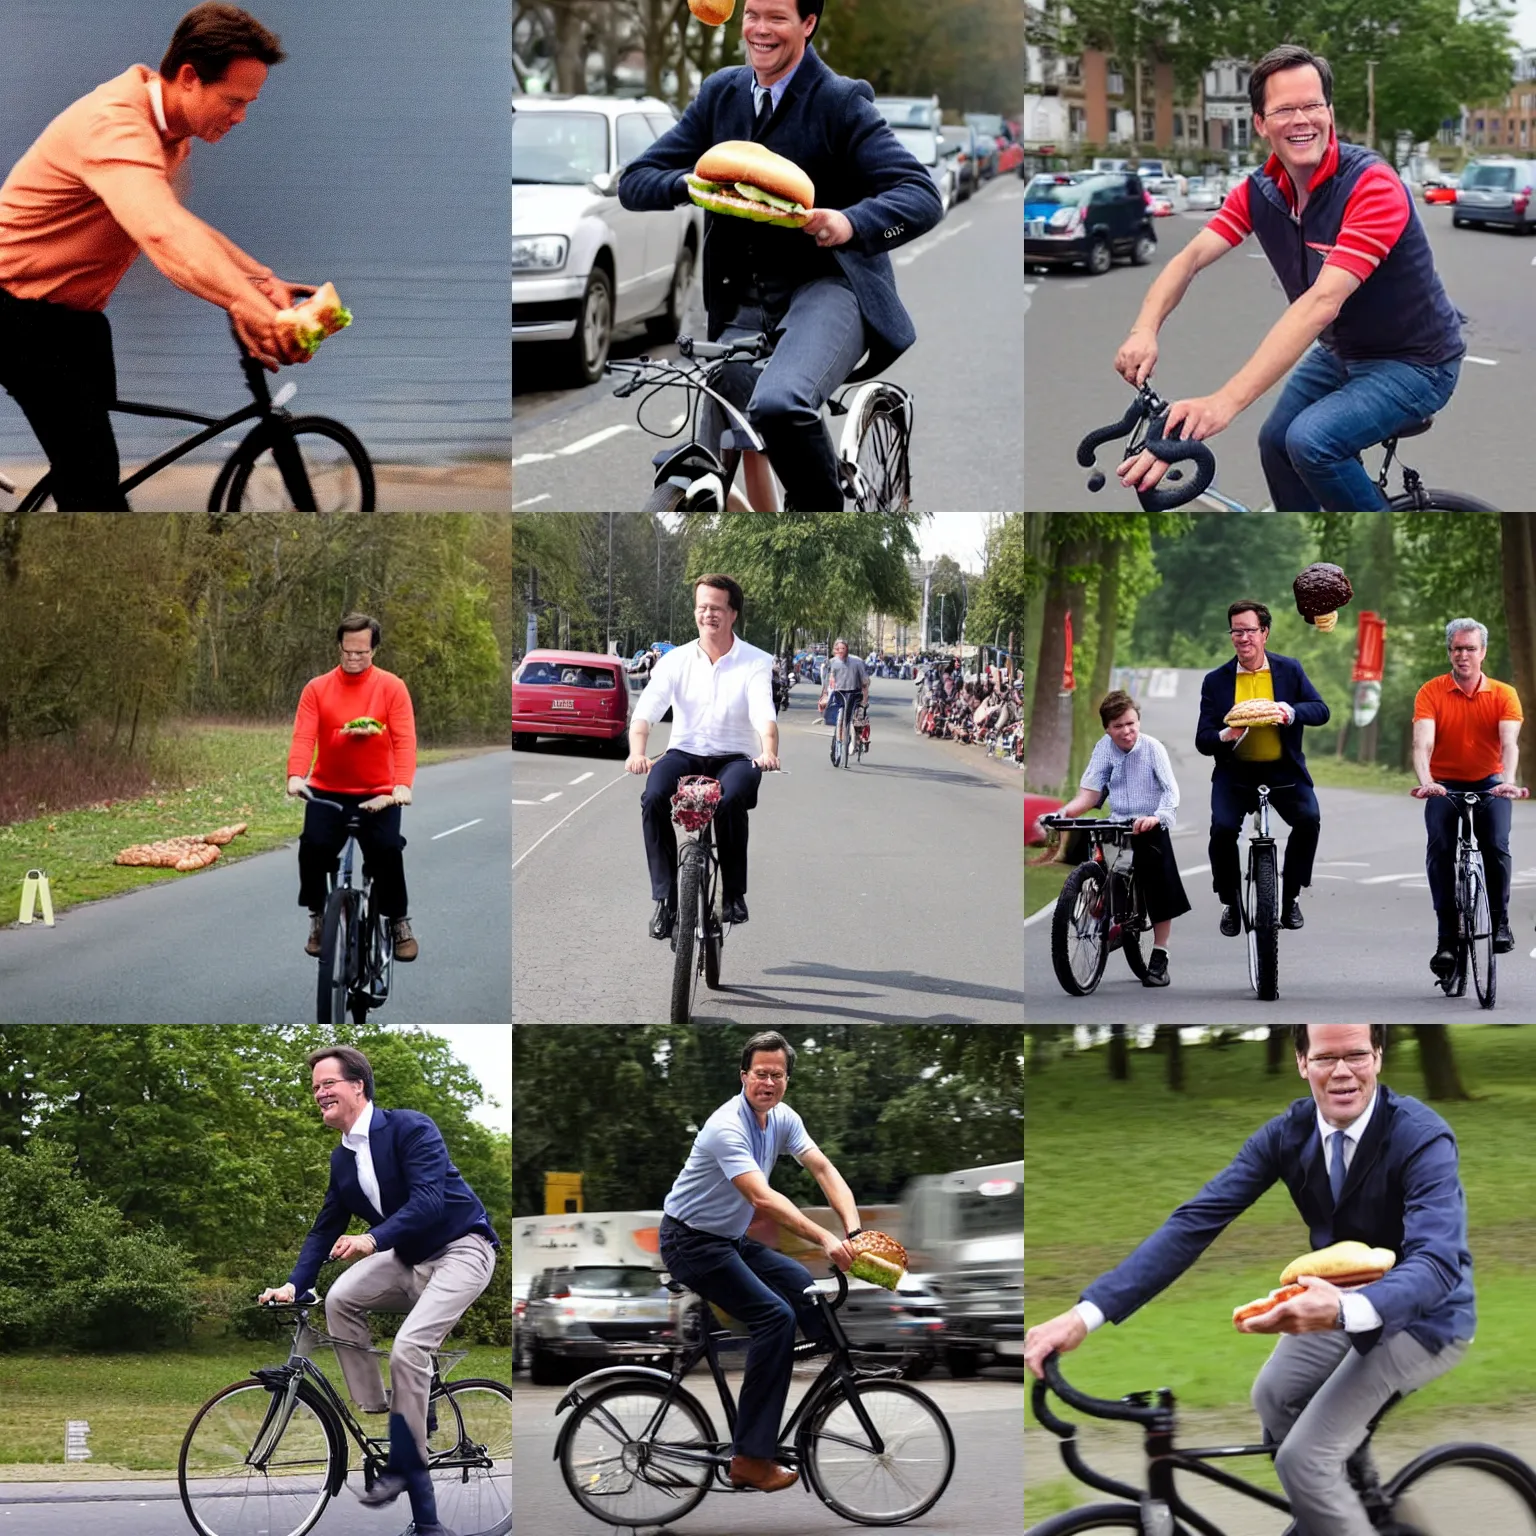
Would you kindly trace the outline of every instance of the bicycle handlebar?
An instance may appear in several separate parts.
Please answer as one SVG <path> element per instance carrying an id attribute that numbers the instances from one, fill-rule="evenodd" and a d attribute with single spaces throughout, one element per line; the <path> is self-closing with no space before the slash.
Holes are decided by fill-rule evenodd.
<path id="1" fill-rule="evenodd" d="M 1166 1403 L 1155 1405 L 1133 1403 L 1125 1399 L 1111 1400 L 1093 1397 L 1071 1386 L 1061 1374 L 1058 1354 L 1052 1353 L 1043 1363 L 1044 1379 L 1035 1381 L 1032 1391 L 1032 1402 L 1037 1418 L 1043 1423 L 1052 1418 L 1047 1401 L 1049 1393 L 1054 1392 L 1064 1403 L 1092 1417 L 1108 1420 L 1150 1425 L 1162 1419 L 1169 1409 Z"/>
<path id="2" fill-rule="evenodd" d="M 1054 812 L 1037 817 L 1036 824 L 1051 830 L 1132 830 L 1135 819 L 1077 817 L 1067 817 Z"/>
<path id="3" fill-rule="evenodd" d="M 1193 477 L 1185 483 L 1185 471 L 1171 467 L 1156 488 L 1136 491 L 1142 509 L 1152 512 L 1172 510 L 1193 501 L 1207 489 L 1214 478 L 1216 466 L 1213 453 L 1205 443 L 1191 438 L 1170 438 L 1165 433 L 1170 407 L 1147 382 L 1140 386 L 1138 396 L 1118 422 L 1089 432 L 1079 443 L 1076 454 L 1078 465 L 1093 470 L 1086 485 L 1092 493 L 1101 490 L 1106 478 L 1095 466 L 1095 449 L 1113 439 L 1126 436 L 1126 458 L 1144 449 L 1171 466 L 1187 463 L 1193 465 Z"/>

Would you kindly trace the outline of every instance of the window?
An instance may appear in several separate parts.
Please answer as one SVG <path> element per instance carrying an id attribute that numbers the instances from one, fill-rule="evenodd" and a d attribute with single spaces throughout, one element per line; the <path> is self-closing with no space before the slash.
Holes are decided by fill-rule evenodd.
<path id="1" fill-rule="evenodd" d="M 1184 137 L 1184 119 L 1183 114 L 1176 111 L 1173 115 L 1173 133 L 1176 141 L 1182 141 Z"/>
<path id="2" fill-rule="evenodd" d="M 1143 111 L 1142 118 L 1141 137 L 1144 142 L 1151 142 L 1155 140 L 1155 121 L 1153 111 Z"/>
<path id="3" fill-rule="evenodd" d="M 621 115 L 616 121 L 616 138 L 617 162 L 622 167 L 635 159 L 653 143 L 656 136 L 648 120 L 642 113 L 632 112 Z"/>
<path id="4" fill-rule="evenodd" d="M 613 690 L 615 686 L 615 673 L 605 667 L 538 660 L 526 662 L 515 680 L 521 685 L 548 686 L 601 690 Z"/>
<path id="5" fill-rule="evenodd" d="M 1110 64 L 1106 86 L 1107 93 L 1111 95 L 1120 95 L 1124 93 L 1124 76 L 1118 66 Z"/>

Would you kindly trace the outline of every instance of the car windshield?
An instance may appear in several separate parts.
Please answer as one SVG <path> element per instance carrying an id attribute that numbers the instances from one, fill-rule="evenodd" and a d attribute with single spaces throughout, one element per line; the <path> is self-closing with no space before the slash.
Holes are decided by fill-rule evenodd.
<path id="1" fill-rule="evenodd" d="M 1515 182 L 1515 169 L 1514 165 L 1494 164 L 1482 164 L 1469 167 L 1461 183 L 1463 188 L 1507 191 L 1513 189 Z"/>
<path id="2" fill-rule="evenodd" d="M 582 185 L 609 168 L 608 119 L 600 113 L 523 110 L 513 113 L 512 138 L 513 182 L 519 184 Z"/>
<path id="3" fill-rule="evenodd" d="M 615 1292 L 631 1296 L 648 1295 L 660 1288 L 660 1280 L 654 1271 L 638 1267 L 616 1267 L 585 1267 L 572 1271 L 569 1284 L 573 1293 Z"/>
<path id="4" fill-rule="evenodd" d="M 607 667 L 536 660 L 525 663 L 515 680 L 520 684 L 603 690 L 612 690 L 615 686 L 615 673 Z"/>
<path id="5" fill-rule="evenodd" d="M 1003 120 L 999 114 L 966 114 L 966 122 L 974 126 L 983 133 L 996 137 L 1003 136 Z"/>
<path id="6" fill-rule="evenodd" d="M 938 157 L 938 136 L 929 128 L 915 128 L 893 127 L 893 133 L 900 143 L 906 148 L 924 165 L 935 165 Z"/>
<path id="7" fill-rule="evenodd" d="M 1078 206 L 1083 200 L 1084 193 L 1081 185 L 1070 181 L 1062 181 L 1052 177 L 1037 177 L 1027 187 L 1025 197 L 1026 204 L 1050 203 L 1065 206 Z"/>
<path id="8" fill-rule="evenodd" d="M 893 128 L 908 127 L 930 127 L 933 121 L 934 111 L 932 103 L 926 100 L 903 101 L 899 100 L 883 100 L 874 104 Z"/>
<path id="9" fill-rule="evenodd" d="M 1022 1221 L 1021 1209 L 1018 1195 L 987 1196 L 973 1191 L 958 1194 L 959 1233 L 964 1239 L 1005 1235 L 1020 1230 Z"/>

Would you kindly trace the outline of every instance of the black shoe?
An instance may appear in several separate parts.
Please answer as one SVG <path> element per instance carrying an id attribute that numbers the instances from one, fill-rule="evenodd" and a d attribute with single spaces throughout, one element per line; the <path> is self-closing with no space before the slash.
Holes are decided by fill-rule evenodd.
<path id="1" fill-rule="evenodd" d="M 1281 918 L 1281 927 L 1290 930 L 1298 930 L 1304 927 L 1304 920 L 1297 897 L 1292 897 L 1284 900 Z"/>
<path id="2" fill-rule="evenodd" d="M 408 1490 L 408 1480 L 403 1474 L 386 1470 L 375 1478 L 371 1487 L 364 1490 L 358 1496 L 360 1502 L 369 1507 L 378 1507 L 392 1502 Z"/>
<path id="3" fill-rule="evenodd" d="M 1143 979 L 1142 984 L 1147 987 L 1164 987 L 1170 984 L 1168 969 L 1168 959 L 1166 951 L 1154 946 L 1148 963 L 1147 974 Z"/>
<path id="4" fill-rule="evenodd" d="M 657 902 L 649 927 L 649 934 L 654 939 L 663 941 L 669 939 L 673 931 L 676 918 L 676 908 L 674 900 L 662 900 Z"/>
<path id="5" fill-rule="evenodd" d="M 1507 919 L 1500 920 L 1492 942 L 1492 949 L 1494 954 L 1504 954 L 1512 951 L 1515 946 L 1515 941 Z"/>
<path id="6" fill-rule="evenodd" d="M 1438 947 L 1430 961 L 1430 967 L 1434 975 L 1441 980 L 1446 980 L 1454 973 L 1456 965 L 1456 941 L 1452 938 L 1442 937 L 1438 943 Z"/>
<path id="7" fill-rule="evenodd" d="M 1226 937 L 1237 937 L 1241 931 L 1241 918 L 1239 908 L 1234 902 L 1223 906 L 1220 924 L 1220 932 Z"/>
<path id="8" fill-rule="evenodd" d="M 722 916 L 725 923 L 736 925 L 745 924 L 748 920 L 748 911 L 743 897 L 725 898 L 722 905 Z"/>

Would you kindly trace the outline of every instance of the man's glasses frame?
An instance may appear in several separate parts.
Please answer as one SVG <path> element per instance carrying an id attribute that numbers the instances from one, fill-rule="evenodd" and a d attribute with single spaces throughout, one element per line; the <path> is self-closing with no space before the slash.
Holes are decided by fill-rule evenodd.
<path id="1" fill-rule="evenodd" d="M 1325 1054 L 1307 1057 L 1308 1065 L 1315 1069 L 1331 1072 L 1341 1060 L 1353 1071 L 1357 1072 L 1368 1064 L 1377 1054 L 1377 1049 L 1373 1047 L 1368 1050 L 1360 1050 L 1348 1052 L 1341 1055 Z"/>

